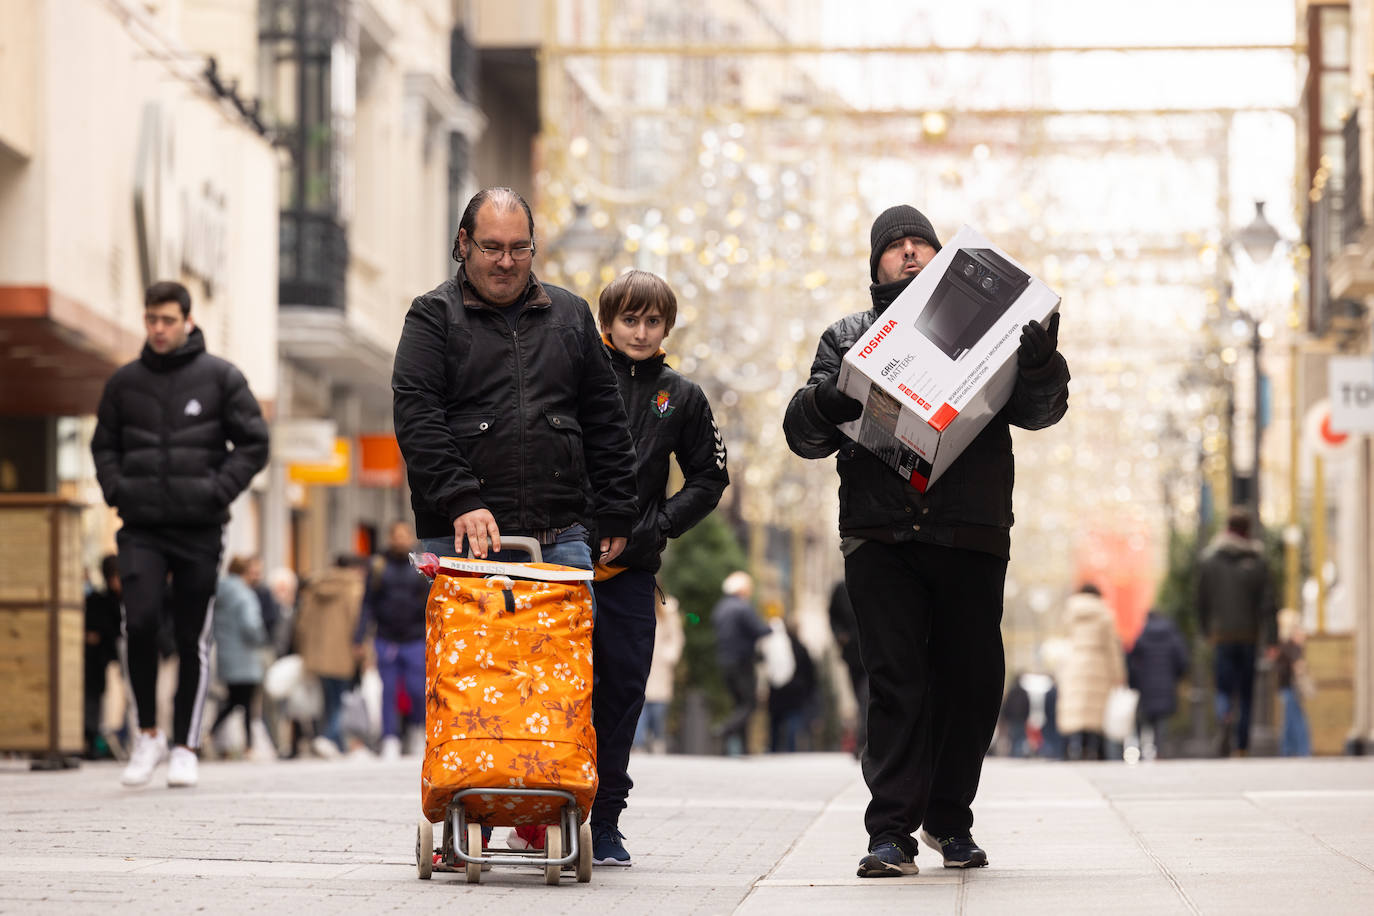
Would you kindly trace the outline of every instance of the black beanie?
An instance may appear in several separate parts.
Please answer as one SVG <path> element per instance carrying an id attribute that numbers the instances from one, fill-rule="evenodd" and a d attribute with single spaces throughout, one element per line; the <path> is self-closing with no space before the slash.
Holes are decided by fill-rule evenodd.
<path id="1" fill-rule="evenodd" d="M 908 205 L 896 205 L 882 212 L 874 222 L 871 231 L 870 276 L 877 283 L 877 265 L 887 246 L 898 239 L 910 236 L 923 239 L 931 244 L 938 252 L 942 247 L 929 220 L 919 211 Z"/>

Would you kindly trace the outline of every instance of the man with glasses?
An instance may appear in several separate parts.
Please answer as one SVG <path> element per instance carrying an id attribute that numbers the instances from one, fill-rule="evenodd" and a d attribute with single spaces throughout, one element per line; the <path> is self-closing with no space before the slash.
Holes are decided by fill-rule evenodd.
<path id="1" fill-rule="evenodd" d="M 613 369 L 585 300 L 562 288 L 541 282 L 533 275 L 534 227 L 529 205 L 510 188 L 488 188 L 475 194 L 462 215 L 452 255 L 461 265 L 453 278 L 412 301 L 397 349 L 392 382 L 396 436 L 406 463 L 418 538 L 427 552 L 504 560 L 523 557 L 500 549 L 502 535 L 533 536 L 543 545 L 544 561 L 592 569 L 588 529 L 596 528 L 598 561 L 608 563 L 618 556 L 637 517 L 633 444 Z"/>

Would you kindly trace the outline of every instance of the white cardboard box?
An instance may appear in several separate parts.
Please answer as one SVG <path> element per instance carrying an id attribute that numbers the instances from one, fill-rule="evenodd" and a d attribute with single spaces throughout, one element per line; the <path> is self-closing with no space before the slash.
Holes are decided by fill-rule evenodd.
<path id="1" fill-rule="evenodd" d="M 1059 307 L 1060 296 L 972 228 L 964 225 L 844 356 L 839 379 L 839 389 L 864 403 L 864 413 L 858 420 L 839 426 L 840 430 L 888 464 L 921 492 L 932 486 L 1010 397 L 1017 375 L 1016 355 L 1022 326 L 1034 319 L 1044 324 Z"/>

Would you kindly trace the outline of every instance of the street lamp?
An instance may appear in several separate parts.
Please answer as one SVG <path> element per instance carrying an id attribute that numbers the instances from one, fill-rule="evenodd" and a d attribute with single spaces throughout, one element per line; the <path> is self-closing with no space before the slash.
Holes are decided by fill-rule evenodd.
<path id="1" fill-rule="evenodd" d="M 1241 467 L 1235 467 L 1232 489 L 1232 505 L 1246 504 L 1255 523 L 1260 522 L 1260 474 L 1261 416 L 1263 379 L 1261 369 L 1262 330 L 1263 320 L 1262 313 L 1236 307 L 1233 300 L 1231 306 L 1248 332 L 1253 375 L 1250 394 L 1253 398 L 1246 428 L 1248 439 L 1233 445 L 1233 466 L 1248 463 L 1248 475 L 1243 475 Z M 1231 246 L 1245 253 L 1245 259 L 1253 270 L 1262 273 L 1273 257 L 1282 237 L 1264 215 L 1264 201 L 1255 201 L 1255 214 L 1251 221 L 1232 235 Z M 1239 276 L 1241 259 L 1233 254 L 1232 261 Z M 1267 277 L 1257 276 L 1253 280 L 1261 284 Z"/>
<path id="2" fill-rule="evenodd" d="M 559 265 L 563 277 L 574 292 L 590 301 L 595 291 L 595 280 L 599 277 L 602 266 L 610 263 L 619 245 L 619 236 L 613 229 L 597 227 L 588 215 L 588 204 L 580 201 L 573 204 L 575 215 L 556 239 L 549 246 L 548 257 Z"/>

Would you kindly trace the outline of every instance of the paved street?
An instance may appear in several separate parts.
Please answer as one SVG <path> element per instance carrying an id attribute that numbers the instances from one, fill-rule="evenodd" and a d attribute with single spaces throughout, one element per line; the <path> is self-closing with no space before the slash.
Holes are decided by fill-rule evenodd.
<path id="1" fill-rule="evenodd" d="M 454 873 L 418 881 L 412 854 L 418 799 L 417 760 L 203 764 L 199 789 L 121 789 L 116 764 L 88 764 L 78 771 L 36 774 L 0 763 L 0 913 L 100 912 L 425 912 L 447 905 L 493 913 L 831 913 L 1317 913 L 1366 913 L 1374 896 L 1374 759 L 1202 761 L 1141 765 L 988 761 L 975 834 L 991 855 L 992 867 L 969 873 L 943 870 L 928 849 L 919 856 L 920 876 L 862 881 L 853 872 L 865 842 L 860 820 L 866 796 L 856 763 L 840 754 L 746 758 L 636 757 L 631 766 L 638 785 L 622 826 L 636 863 L 631 869 L 596 869 L 591 884 L 546 887 L 535 869 L 494 868 L 474 887 Z"/>

